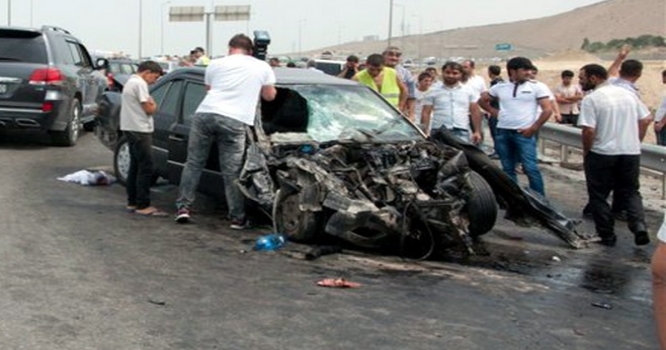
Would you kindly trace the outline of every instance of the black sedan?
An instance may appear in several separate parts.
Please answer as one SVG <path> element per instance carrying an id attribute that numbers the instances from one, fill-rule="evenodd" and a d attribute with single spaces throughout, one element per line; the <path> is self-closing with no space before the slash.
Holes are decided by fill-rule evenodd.
<path id="1" fill-rule="evenodd" d="M 441 248 L 459 246 L 474 254 L 472 238 L 489 232 L 495 224 L 499 202 L 512 211 L 511 220 L 545 224 L 573 246 L 579 245 L 574 223 L 550 208 L 544 201 L 525 192 L 507 178 L 497 166 L 474 146 L 460 143 L 446 134 L 437 135 L 433 140 L 426 139 L 420 130 L 371 89 L 353 82 L 302 69 L 276 68 L 278 95 L 274 101 L 260 103 L 255 126 L 248 129 L 252 136 L 248 140 L 245 164 L 238 185 L 251 203 L 271 217 L 277 232 L 282 232 L 293 240 L 314 241 L 327 237 L 336 237 L 363 247 L 412 246 L 426 256 Z M 189 128 L 193 114 L 206 93 L 203 81 L 204 70 L 200 68 L 179 69 L 167 75 L 151 88 L 151 94 L 160 108 L 155 115 L 154 150 L 156 174 L 177 185 L 186 159 Z M 129 163 L 127 143 L 118 128 L 120 97 L 119 93 L 107 92 L 99 102 L 99 139 L 114 152 L 115 173 L 122 183 L 125 179 Z M 219 195 L 222 190 L 218 155 L 214 146 L 200 183 L 200 192 Z"/>

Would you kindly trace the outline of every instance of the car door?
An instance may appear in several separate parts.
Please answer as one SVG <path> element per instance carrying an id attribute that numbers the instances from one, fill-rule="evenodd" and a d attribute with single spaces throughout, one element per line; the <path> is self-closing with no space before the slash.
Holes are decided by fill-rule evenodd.
<path id="1" fill-rule="evenodd" d="M 169 129 L 168 140 L 168 164 L 167 168 L 168 174 L 168 178 L 171 183 L 178 184 L 180 180 L 181 173 L 187 159 L 187 149 L 189 138 L 189 134 L 192 118 L 198 106 L 207 93 L 203 83 L 189 79 L 180 80 L 180 95 L 182 96 L 180 108 L 178 115 Z M 170 91 L 165 99 L 172 95 Z"/>
<path id="2" fill-rule="evenodd" d="M 76 85 L 78 90 L 81 94 L 81 98 L 82 114 L 85 115 L 89 115 L 94 107 L 95 99 L 95 92 L 92 87 L 96 85 L 93 76 L 91 75 L 92 71 L 92 66 L 88 57 L 84 57 L 84 55 L 81 51 L 80 45 L 75 41 L 67 39 L 66 43 L 69 49 L 74 65 L 76 68 L 77 81 Z"/>

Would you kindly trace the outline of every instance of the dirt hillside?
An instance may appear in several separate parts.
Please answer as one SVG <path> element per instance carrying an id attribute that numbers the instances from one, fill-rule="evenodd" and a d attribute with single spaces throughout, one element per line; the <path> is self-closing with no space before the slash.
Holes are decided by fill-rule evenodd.
<path id="1" fill-rule="evenodd" d="M 579 49 L 585 37 L 592 41 L 600 41 L 604 42 L 617 38 L 635 37 L 645 34 L 666 36 L 666 0 L 610 0 L 583 7 L 553 16 L 515 22 L 457 29 L 425 34 L 394 38 L 393 43 L 401 46 L 407 57 L 474 57 L 478 58 L 500 56 L 495 50 L 495 43 L 512 43 L 514 51 L 503 55 L 523 55 L 531 57 L 538 57 L 551 53 L 569 49 Z M 327 49 L 340 54 L 356 53 L 362 55 L 381 51 L 387 44 L 387 40 L 377 41 L 353 42 L 309 52 L 311 56 Z M 446 2 L 441 2 L 442 7 L 446 7 Z"/>

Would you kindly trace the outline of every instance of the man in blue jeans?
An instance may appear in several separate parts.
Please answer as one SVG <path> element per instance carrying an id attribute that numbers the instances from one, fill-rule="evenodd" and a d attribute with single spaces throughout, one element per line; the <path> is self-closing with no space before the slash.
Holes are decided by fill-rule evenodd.
<path id="1" fill-rule="evenodd" d="M 496 84 L 488 92 L 483 93 L 479 102 L 480 106 L 494 117 L 498 118 L 497 131 L 495 142 L 495 150 L 499 156 L 504 172 L 517 183 L 516 166 L 521 163 L 528 178 L 529 188 L 545 197 L 545 192 L 542 174 L 538 166 L 536 134 L 540 128 L 548 119 L 552 113 L 552 108 L 549 99 L 552 94 L 545 84 L 530 79 L 531 71 L 536 69 L 529 59 L 522 57 L 514 57 L 507 62 L 507 69 L 510 81 Z M 495 99 L 499 101 L 499 110 L 493 107 L 490 102 Z M 541 113 L 537 116 L 537 109 L 540 105 Z"/>
<path id="2" fill-rule="evenodd" d="M 241 171 L 246 141 L 245 135 L 246 127 L 254 125 L 257 103 L 260 96 L 265 100 L 272 101 L 277 93 L 274 86 L 276 79 L 273 71 L 267 63 L 252 57 L 253 44 L 250 38 L 239 33 L 230 39 L 228 56 L 212 60 L 206 69 L 204 78 L 208 93 L 197 109 L 193 118 L 189 136 L 187 160 L 181 176 L 180 189 L 176 204 L 178 211 L 175 218 L 178 223 L 188 222 L 191 215 L 191 206 L 195 199 L 195 194 L 200 178 L 201 172 L 208 158 L 210 148 L 215 141 L 218 146 L 220 170 L 223 177 L 226 201 L 229 211 L 230 225 L 231 229 L 244 229 L 248 223 L 245 216 L 244 197 L 235 184 Z"/>

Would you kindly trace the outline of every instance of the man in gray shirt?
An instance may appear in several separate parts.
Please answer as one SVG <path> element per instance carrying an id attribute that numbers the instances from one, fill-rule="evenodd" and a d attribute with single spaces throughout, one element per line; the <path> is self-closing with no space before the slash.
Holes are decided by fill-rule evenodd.
<path id="1" fill-rule="evenodd" d="M 120 118 L 120 128 L 128 142 L 130 155 L 130 164 L 126 183 L 127 201 L 127 210 L 141 215 L 152 216 L 166 216 L 167 214 L 151 205 L 150 194 L 153 173 L 152 152 L 152 135 L 154 128 L 152 115 L 158 108 L 149 93 L 148 85 L 154 83 L 162 74 L 162 67 L 154 61 L 145 61 L 140 64 L 136 74 L 132 75 L 123 88 Z"/>

